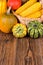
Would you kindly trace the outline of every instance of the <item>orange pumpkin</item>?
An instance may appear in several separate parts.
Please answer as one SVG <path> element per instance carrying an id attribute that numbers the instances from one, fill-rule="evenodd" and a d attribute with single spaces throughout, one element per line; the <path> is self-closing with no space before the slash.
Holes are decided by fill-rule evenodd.
<path id="1" fill-rule="evenodd" d="M 17 21 L 16 17 L 12 14 L 4 14 L 0 16 L 0 29 L 2 32 L 9 33 L 11 29 L 17 22 Z"/>

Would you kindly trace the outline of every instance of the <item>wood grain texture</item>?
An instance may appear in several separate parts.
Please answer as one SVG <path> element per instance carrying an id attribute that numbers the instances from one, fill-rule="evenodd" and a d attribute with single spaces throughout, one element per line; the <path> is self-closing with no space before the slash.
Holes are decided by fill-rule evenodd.
<path id="1" fill-rule="evenodd" d="M 0 65 L 43 65 L 43 38 L 36 39 L 32 39 L 27 37 L 21 39 L 13 38 L 15 37 L 11 34 L 5 34 L 1 32 L 0 33 Z"/>
<path id="2" fill-rule="evenodd" d="M 16 52 L 17 41 L 16 43 L 17 39 L 14 38 L 11 34 L 9 35 L 10 34 L 5 34 L 0 32 L 0 65 L 15 65 Z"/>
<path id="3" fill-rule="evenodd" d="M 37 39 L 33 40 L 35 39 L 30 39 L 30 48 L 33 54 L 34 61 L 34 65 L 43 65 L 43 38 L 39 38 L 41 39 Z"/>

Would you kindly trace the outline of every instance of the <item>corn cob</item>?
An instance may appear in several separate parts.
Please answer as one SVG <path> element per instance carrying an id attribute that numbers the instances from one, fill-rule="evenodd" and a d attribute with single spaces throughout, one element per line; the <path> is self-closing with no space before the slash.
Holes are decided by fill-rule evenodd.
<path id="1" fill-rule="evenodd" d="M 43 14 L 43 8 L 42 10 L 42 16 Z"/>
<path id="2" fill-rule="evenodd" d="M 30 0 L 28 1 L 23 5 L 14 12 L 18 14 L 19 14 L 27 8 L 34 4 L 37 0 Z"/>
<path id="3" fill-rule="evenodd" d="M 28 8 L 24 11 L 21 13 L 19 14 L 23 17 L 24 17 L 33 13 L 41 9 L 41 4 L 42 3 L 38 2 L 32 5 L 32 6 Z"/>
<path id="4" fill-rule="evenodd" d="M 38 11 L 32 14 L 27 16 L 29 18 L 37 18 L 41 17 L 42 14 L 41 11 Z"/>

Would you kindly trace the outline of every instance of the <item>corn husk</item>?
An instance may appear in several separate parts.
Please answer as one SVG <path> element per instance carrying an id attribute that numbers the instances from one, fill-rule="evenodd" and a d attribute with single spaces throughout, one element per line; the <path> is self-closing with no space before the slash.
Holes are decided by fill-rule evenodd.
<path id="1" fill-rule="evenodd" d="M 19 15 L 18 15 L 13 11 L 12 11 L 15 16 L 16 16 L 20 23 L 27 25 L 30 21 L 37 20 L 40 22 L 42 22 L 41 17 L 39 18 L 30 18 L 22 17 Z"/>

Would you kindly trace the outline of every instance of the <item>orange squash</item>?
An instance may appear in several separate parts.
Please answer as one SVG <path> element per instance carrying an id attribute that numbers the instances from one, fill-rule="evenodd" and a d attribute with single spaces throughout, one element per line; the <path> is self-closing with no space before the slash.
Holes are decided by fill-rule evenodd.
<path id="1" fill-rule="evenodd" d="M 9 33 L 11 29 L 17 22 L 17 21 L 16 17 L 12 14 L 4 14 L 0 16 L 0 29 L 2 32 Z"/>

